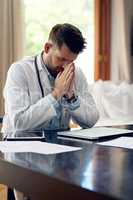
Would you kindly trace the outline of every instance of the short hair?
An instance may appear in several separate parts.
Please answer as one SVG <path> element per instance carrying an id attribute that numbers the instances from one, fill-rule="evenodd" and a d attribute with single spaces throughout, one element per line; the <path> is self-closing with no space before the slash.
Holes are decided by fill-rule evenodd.
<path id="1" fill-rule="evenodd" d="M 62 24 L 56 24 L 52 29 L 50 32 L 49 37 L 48 39 L 55 43 L 60 49 L 63 44 L 65 44 L 70 50 L 70 51 L 76 54 L 78 54 L 82 52 L 86 47 L 86 45 L 85 47 L 86 42 L 82 35 L 81 31 L 76 27 L 73 25 L 66 23 Z"/>

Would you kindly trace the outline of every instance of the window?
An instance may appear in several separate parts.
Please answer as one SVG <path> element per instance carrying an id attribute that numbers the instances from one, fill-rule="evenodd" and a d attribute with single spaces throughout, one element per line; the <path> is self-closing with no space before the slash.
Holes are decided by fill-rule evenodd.
<path id="1" fill-rule="evenodd" d="M 58 0 L 39 0 L 35 1 L 31 0 L 25 0 L 25 15 L 26 33 L 26 37 L 25 55 L 31 55 L 39 53 L 42 50 L 44 42 L 47 40 L 49 32 L 52 27 L 53 26 L 58 23 L 72 23 L 72 24 L 77 26 L 82 32 L 87 42 L 87 49 L 81 54 L 79 56 L 76 62 L 76 64 L 80 66 L 85 74 L 88 81 L 88 82 L 92 82 L 94 78 L 94 22 L 94 0 Z"/>

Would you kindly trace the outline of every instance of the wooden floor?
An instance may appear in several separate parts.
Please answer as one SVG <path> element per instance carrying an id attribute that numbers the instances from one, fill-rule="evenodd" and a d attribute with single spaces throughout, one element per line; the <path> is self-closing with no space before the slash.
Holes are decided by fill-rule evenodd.
<path id="1" fill-rule="evenodd" d="M 7 187 L 3 185 L 0 184 L 0 200 L 7 200 Z"/>
<path id="2" fill-rule="evenodd" d="M 0 200 L 7 200 L 7 187 L 1 184 L 0 185 Z M 1 123 L 0 125 L 0 130 L 1 128 Z"/>

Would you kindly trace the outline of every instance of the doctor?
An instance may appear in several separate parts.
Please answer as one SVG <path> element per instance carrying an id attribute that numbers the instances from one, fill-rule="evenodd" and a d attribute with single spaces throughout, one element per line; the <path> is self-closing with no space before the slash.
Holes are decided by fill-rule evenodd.
<path id="1" fill-rule="evenodd" d="M 69 123 L 71 118 L 83 128 L 92 127 L 97 122 L 99 115 L 94 100 L 89 92 L 86 80 L 80 68 L 75 66 L 74 62 L 80 52 L 81 53 L 85 47 L 85 41 L 79 29 L 72 25 L 67 23 L 63 24 L 58 24 L 53 27 L 49 35 L 48 41 L 44 45 L 42 53 L 36 56 L 26 58 L 22 60 L 12 64 L 8 71 L 7 78 L 4 90 L 5 108 L 5 115 L 4 117 L 2 131 L 5 135 L 10 132 L 15 137 L 17 131 L 51 129 L 63 129 L 65 130 L 69 128 Z"/>

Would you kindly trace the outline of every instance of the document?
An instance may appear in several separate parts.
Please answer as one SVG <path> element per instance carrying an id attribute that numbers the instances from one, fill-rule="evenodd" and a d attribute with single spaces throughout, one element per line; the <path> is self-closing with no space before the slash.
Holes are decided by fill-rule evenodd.
<path id="1" fill-rule="evenodd" d="M 79 147 L 75 147 L 63 145 L 53 144 L 44 142 L 34 141 L 1 141 L 0 144 L 0 151 L 4 152 L 29 152 L 43 154 L 54 154 L 66 152 L 73 151 L 81 150 L 81 148 Z"/>
<path id="2" fill-rule="evenodd" d="M 129 119 L 122 119 L 124 118 L 117 120 L 119 119 L 112 119 L 108 118 L 110 119 L 102 119 L 98 120 L 98 121 L 95 125 L 95 127 L 110 126 L 115 126 L 120 125 L 118 126 L 123 125 L 129 125 L 133 124 L 133 120 Z"/>
<path id="3" fill-rule="evenodd" d="M 108 146 L 120 147 L 124 148 L 133 149 L 133 138 L 131 137 L 119 137 L 121 138 L 114 139 L 109 141 L 98 143 L 97 144 Z"/>

